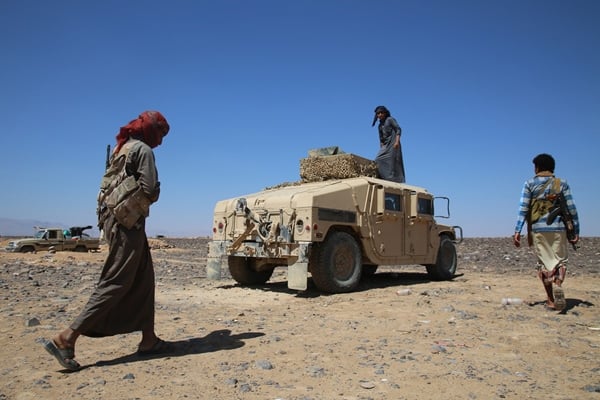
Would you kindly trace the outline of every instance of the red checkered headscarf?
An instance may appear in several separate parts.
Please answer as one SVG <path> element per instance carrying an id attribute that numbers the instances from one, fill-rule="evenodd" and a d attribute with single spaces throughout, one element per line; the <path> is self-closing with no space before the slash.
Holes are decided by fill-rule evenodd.
<path id="1" fill-rule="evenodd" d="M 170 127 L 164 116 L 159 111 L 145 111 L 138 116 L 138 118 L 131 121 L 125 126 L 121 127 L 118 135 L 116 136 L 117 144 L 113 153 L 118 153 L 121 148 L 128 139 L 133 136 L 141 140 L 153 149 L 162 143 L 162 138 L 167 135 Z"/>

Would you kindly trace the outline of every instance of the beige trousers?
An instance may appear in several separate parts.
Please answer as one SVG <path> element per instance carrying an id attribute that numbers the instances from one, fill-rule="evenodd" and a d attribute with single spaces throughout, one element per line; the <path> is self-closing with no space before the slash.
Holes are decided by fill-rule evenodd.
<path id="1" fill-rule="evenodd" d="M 533 245 L 538 258 L 538 269 L 545 270 L 551 272 L 560 265 L 564 265 L 566 269 L 568 261 L 567 246 L 568 242 L 565 231 L 558 231 L 556 232 L 534 232 L 533 237 Z"/>

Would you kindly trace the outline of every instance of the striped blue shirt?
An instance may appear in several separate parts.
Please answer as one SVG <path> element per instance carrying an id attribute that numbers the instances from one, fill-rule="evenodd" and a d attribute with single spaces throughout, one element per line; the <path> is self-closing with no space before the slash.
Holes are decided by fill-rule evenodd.
<path id="1" fill-rule="evenodd" d="M 550 179 L 554 179 L 554 176 L 543 176 L 537 175 L 525 182 L 521 194 L 517 222 L 514 231 L 520 233 L 525 223 L 527 215 L 529 211 L 532 199 L 539 198 L 543 198 L 552 192 L 553 182 L 545 183 Z M 565 227 L 562 221 L 562 217 L 558 216 L 550 226 L 547 223 L 548 214 L 544 214 L 539 220 L 532 224 L 532 232 L 543 232 L 564 231 Z M 575 233 L 579 236 L 579 222 L 577 212 L 568 183 L 561 179 L 560 184 L 560 188 L 567 203 L 567 207 L 573 218 L 573 222 Z"/>

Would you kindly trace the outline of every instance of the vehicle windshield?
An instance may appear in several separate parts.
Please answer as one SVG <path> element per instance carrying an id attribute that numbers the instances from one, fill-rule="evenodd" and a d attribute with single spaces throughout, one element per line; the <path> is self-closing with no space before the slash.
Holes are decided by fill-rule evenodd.
<path id="1" fill-rule="evenodd" d="M 40 230 L 36 232 L 34 236 L 37 239 L 42 239 L 44 236 L 46 232 L 45 230 Z"/>

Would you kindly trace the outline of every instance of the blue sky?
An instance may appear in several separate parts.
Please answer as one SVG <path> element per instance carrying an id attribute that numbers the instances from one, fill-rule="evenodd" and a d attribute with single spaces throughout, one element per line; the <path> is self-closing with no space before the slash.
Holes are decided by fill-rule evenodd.
<path id="1" fill-rule="evenodd" d="M 377 128 L 371 126 L 374 107 L 381 104 L 388 107 L 403 129 L 402 140 L 407 182 L 451 198 L 450 224 L 462 225 L 466 237 L 512 235 L 522 183 L 533 174 L 532 158 L 542 151 L 557 158 L 556 174 L 570 183 L 580 215 L 583 236 L 600 236 L 599 186 L 600 110 L 600 2 L 594 0 L 412 1 L 370 0 L 266 1 L 259 0 L 87 1 L 58 1 L 4 0 L 0 6 L 0 42 L 1 56 L 0 217 L 34 219 L 72 225 L 95 224 L 95 200 L 104 166 L 105 151 L 121 127 L 147 108 L 162 111 L 172 130 L 155 153 L 163 192 L 147 223 L 147 233 L 175 236 L 210 235 L 213 207 L 218 200 L 255 192 L 265 187 L 299 179 L 299 163 L 310 149 L 336 145 L 346 152 L 373 159 L 378 149 Z"/>

